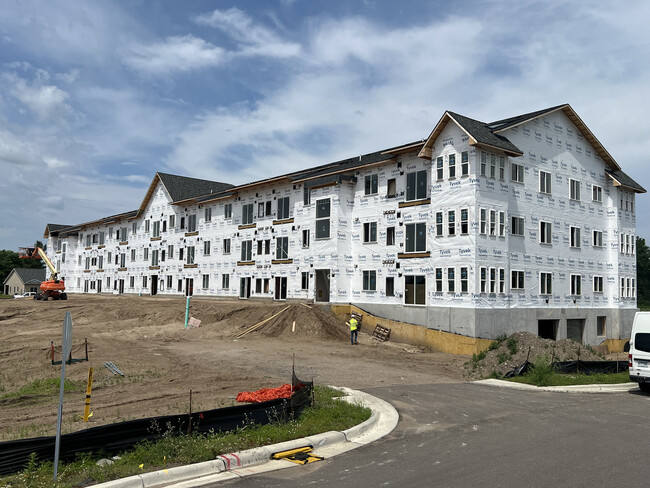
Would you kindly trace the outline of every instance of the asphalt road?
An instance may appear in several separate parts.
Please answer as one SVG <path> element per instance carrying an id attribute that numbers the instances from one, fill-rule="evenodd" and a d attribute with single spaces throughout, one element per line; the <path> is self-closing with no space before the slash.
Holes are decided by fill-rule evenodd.
<path id="1" fill-rule="evenodd" d="M 381 388 L 364 390 L 393 404 L 400 414 L 400 424 L 391 434 L 372 444 L 331 459 L 291 469 L 248 477 L 214 485 L 241 488 L 306 486 L 348 488 L 391 486 L 400 487 L 501 487 L 505 488 L 540 487 L 647 487 L 650 483 L 650 396 L 639 392 L 604 394 L 530 392 L 467 384 L 438 384 Z"/>

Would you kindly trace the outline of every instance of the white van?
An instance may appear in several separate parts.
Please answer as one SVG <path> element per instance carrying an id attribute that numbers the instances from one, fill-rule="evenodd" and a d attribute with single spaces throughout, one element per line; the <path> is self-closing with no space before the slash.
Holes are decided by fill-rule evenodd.
<path id="1" fill-rule="evenodd" d="M 629 354 L 629 368 L 630 380 L 638 383 L 641 390 L 645 392 L 650 392 L 650 312 L 637 312 L 634 319 L 630 341 L 625 344 L 625 349 Z"/>

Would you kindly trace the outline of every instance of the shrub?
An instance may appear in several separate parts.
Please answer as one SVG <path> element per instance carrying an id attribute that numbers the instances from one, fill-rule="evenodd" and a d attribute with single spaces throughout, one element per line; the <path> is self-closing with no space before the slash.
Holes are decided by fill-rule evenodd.
<path id="1" fill-rule="evenodd" d="M 516 354 L 518 350 L 517 343 L 515 339 L 511 337 L 512 338 L 507 339 L 506 344 L 509 350 L 512 355 Z"/>
<path id="2" fill-rule="evenodd" d="M 551 385 L 554 371 L 548 358 L 546 355 L 540 355 L 535 360 L 530 370 L 527 374 L 536 386 L 547 386 Z"/>
<path id="3" fill-rule="evenodd" d="M 506 352 L 500 352 L 497 357 L 499 364 L 503 363 L 511 359 L 511 355 Z"/>

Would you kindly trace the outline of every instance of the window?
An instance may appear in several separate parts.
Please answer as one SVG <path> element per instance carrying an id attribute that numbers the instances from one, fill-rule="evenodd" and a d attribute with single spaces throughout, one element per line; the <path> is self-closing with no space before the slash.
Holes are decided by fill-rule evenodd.
<path id="1" fill-rule="evenodd" d="M 481 267 L 480 270 L 480 293 L 486 293 L 487 289 L 487 268 L 485 267 Z"/>
<path id="2" fill-rule="evenodd" d="M 397 192 L 396 191 L 396 180 L 397 179 L 393 178 L 387 181 L 387 196 L 388 198 L 392 198 L 396 196 Z"/>
<path id="3" fill-rule="evenodd" d="M 183 261 L 184 257 L 184 248 L 179 248 L 179 254 L 178 259 L 181 261 Z"/>
<path id="4" fill-rule="evenodd" d="M 490 293 L 496 293 L 496 286 L 497 270 L 494 268 L 490 268 Z"/>
<path id="5" fill-rule="evenodd" d="M 505 159 L 502 155 L 499 158 L 499 180 L 503 181 L 505 178 Z"/>
<path id="6" fill-rule="evenodd" d="M 406 200 L 409 201 L 424 199 L 427 197 L 428 183 L 427 172 L 425 169 L 420 171 L 407 174 L 407 179 Z"/>
<path id="7" fill-rule="evenodd" d="M 308 290 L 309 286 L 309 272 L 302 272 L 301 275 L 301 289 L 304 290 Z"/>
<path id="8" fill-rule="evenodd" d="M 625 253 L 625 234 L 621 233 L 620 236 L 620 253 Z"/>
<path id="9" fill-rule="evenodd" d="M 209 274 L 203 274 L 202 277 L 202 288 L 204 289 L 208 289 L 209 287 Z"/>
<path id="10" fill-rule="evenodd" d="M 151 265 L 154 266 L 158 266 L 159 262 L 159 250 L 153 250 L 151 254 Z"/>
<path id="11" fill-rule="evenodd" d="M 505 237 L 505 212 L 500 210 L 498 214 L 499 218 L 499 222 L 498 235 L 501 237 Z"/>
<path id="12" fill-rule="evenodd" d="M 479 231 L 481 235 L 486 235 L 487 233 L 487 210 L 481 207 L 480 212 L 480 226 Z"/>
<path id="13" fill-rule="evenodd" d="M 170 292 L 172 288 L 172 282 L 173 278 L 172 275 L 168 275 L 166 278 L 166 285 L 169 290 Z"/>
<path id="14" fill-rule="evenodd" d="M 455 211 L 451 210 L 447 212 L 448 216 L 447 215 L 448 225 L 448 235 L 453 237 L 456 233 L 456 228 Z"/>
<path id="15" fill-rule="evenodd" d="M 395 227 L 389 227 L 387 228 L 386 241 L 386 245 L 389 246 L 395 245 Z"/>
<path id="16" fill-rule="evenodd" d="M 440 212 L 436 212 L 436 237 L 441 237 L 444 235 L 443 232 L 443 212 L 439 211 Z"/>
<path id="17" fill-rule="evenodd" d="M 552 294 L 552 273 L 542 272 L 540 274 L 540 294 L 544 295 L 548 295 Z"/>
<path id="18" fill-rule="evenodd" d="M 378 176 L 379 175 L 375 174 L 365 176 L 364 183 L 365 183 L 364 188 L 364 195 L 374 195 L 378 193 Z"/>
<path id="19" fill-rule="evenodd" d="M 159 237 L 160 235 L 160 221 L 156 221 L 154 222 L 153 223 L 153 228 L 152 237 Z"/>
<path id="20" fill-rule="evenodd" d="M 600 203 L 602 203 L 602 187 L 596 185 L 592 185 L 592 201 Z"/>
<path id="21" fill-rule="evenodd" d="M 211 244 L 209 240 L 205 240 L 207 241 L 204 241 L 204 254 L 205 256 L 209 256 L 211 252 Z"/>
<path id="22" fill-rule="evenodd" d="M 126 266 L 126 253 L 121 253 L 120 256 L 120 266 L 121 268 L 125 268 Z M 116 254 L 116 258 L 117 260 L 117 256 Z"/>
<path id="23" fill-rule="evenodd" d="M 490 210 L 490 215 L 489 230 L 490 228 L 489 235 L 492 236 L 496 236 L 497 217 L 497 213 L 496 210 Z"/>
<path id="24" fill-rule="evenodd" d="M 449 174 L 449 178 L 453 180 L 456 176 L 456 155 L 454 154 L 450 154 L 448 158 L 448 163 L 449 169 L 448 167 Z"/>
<path id="25" fill-rule="evenodd" d="M 187 249 L 187 256 L 186 263 L 189 265 L 194 264 L 195 260 L 195 247 L 193 246 L 188 246 Z"/>
<path id="26" fill-rule="evenodd" d="M 406 224 L 406 242 L 405 244 L 406 252 L 422 252 L 426 251 L 426 223 L 418 223 L 414 224 Z"/>
<path id="27" fill-rule="evenodd" d="M 503 268 L 499 268 L 499 276 L 498 278 L 499 280 L 498 287 L 500 295 L 505 293 L 505 269 Z"/>
<path id="28" fill-rule="evenodd" d="M 461 267 L 460 270 L 460 282 L 461 290 L 460 288 L 461 293 L 467 293 L 468 291 L 468 268 L 466 267 Z"/>
<path id="29" fill-rule="evenodd" d="M 133 263 L 136 259 L 136 249 L 131 249 L 130 253 L 131 255 L 131 260 Z"/>
<path id="30" fill-rule="evenodd" d="M 134 288 L 135 284 L 135 278 L 134 276 L 130 276 L 129 279 L 129 286 L 130 288 Z"/>
<path id="31" fill-rule="evenodd" d="M 224 218 L 227 219 L 231 219 L 232 217 L 232 204 L 230 203 L 228 203 L 224 205 Z M 225 275 L 223 276 L 228 276 L 226 275 Z M 170 225 L 171 227 L 171 222 Z"/>
<path id="32" fill-rule="evenodd" d="M 632 298 L 636 298 L 636 293 L 635 278 L 631 278 L 630 281 L 631 285 L 630 286 L 630 295 Z"/>
<path id="33" fill-rule="evenodd" d="M 143 259 L 144 261 L 148 261 L 149 259 L 149 248 L 146 248 L 146 246 L 143 250 Z"/>
<path id="34" fill-rule="evenodd" d="M 570 283 L 571 293 L 569 294 L 579 296 L 581 295 L 581 284 L 582 276 L 580 275 L 572 274 L 570 277 Z"/>
<path id="35" fill-rule="evenodd" d="M 545 221 L 540 221 L 540 243 L 545 244 L 552 244 L 552 223 Z"/>
<path id="36" fill-rule="evenodd" d="M 222 247 L 223 251 L 223 254 L 230 254 L 231 250 L 231 239 L 227 238 L 229 239 L 223 239 Z"/>
<path id="37" fill-rule="evenodd" d="M 280 220 L 289 218 L 289 204 L 290 200 L 289 197 L 284 197 L 282 198 L 278 198 L 277 203 L 277 219 Z"/>
<path id="38" fill-rule="evenodd" d="M 118 239 L 122 242 L 128 241 L 127 240 L 128 238 L 127 227 L 122 227 L 120 230 L 118 237 Z"/>
<path id="39" fill-rule="evenodd" d="M 461 235 L 464 235 L 468 234 L 469 224 L 468 213 L 468 209 L 461 209 L 460 214 L 460 229 Z"/>
<path id="40" fill-rule="evenodd" d="M 513 163 L 511 163 L 511 181 L 519 183 L 524 183 L 524 166 L 519 164 Z"/>
<path id="41" fill-rule="evenodd" d="M 514 216 L 512 217 L 511 218 L 511 234 L 513 235 L 520 236 L 524 236 L 524 218 L 522 217 L 518 217 Z"/>
<path id="42" fill-rule="evenodd" d="M 386 291 L 386 297 L 390 296 L 390 297 L 394 296 L 394 277 L 387 277 L 386 280 L 386 287 L 385 285 Z"/>
<path id="43" fill-rule="evenodd" d="M 630 254 L 634 255 L 635 253 L 635 236 L 633 235 L 631 236 L 630 237 Z"/>
<path id="44" fill-rule="evenodd" d="M 134 234 L 134 236 L 137 232 L 137 222 L 133 222 L 132 225 L 132 234 Z"/>
<path id="45" fill-rule="evenodd" d="M 511 275 L 510 288 L 514 290 L 523 290 L 525 285 L 524 276 L 524 271 L 515 270 L 511 270 Z"/>
<path id="46" fill-rule="evenodd" d="M 426 302 L 426 275 L 405 275 L 405 304 L 418 305 L 424 305 Z"/>
<path id="47" fill-rule="evenodd" d="M 105 243 L 105 231 L 104 233 L 103 231 L 99 233 L 99 245 L 104 245 Z"/>
<path id="48" fill-rule="evenodd" d="M 377 222 L 364 222 L 364 226 L 363 243 L 373 243 L 377 242 Z"/>
<path id="49" fill-rule="evenodd" d="M 252 240 L 245 240 L 247 241 L 242 241 L 241 248 L 240 260 L 245 262 L 247 261 L 251 261 L 252 259 Z"/>
<path id="50" fill-rule="evenodd" d="M 174 253 L 174 247 L 173 245 L 169 245 L 168 248 L 168 255 L 169 259 L 173 259 Z"/>
<path id="51" fill-rule="evenodd" d="M 229 289 L 229 274 L 222 274 L 222 289 Z"/>
<path id="52" fill-rule="evenodd" d="M 569 180 L 570 192 L 570 199 L 573 200 L 580 201 L 580 182 L 577 180 L 571 179 Z"/>
<path id="53" fill-rule="evenodd" d="M 604 281 L 603 276 L 594 276 L 593 279 L 593 292 L 596 293 L 602 293 L 603 291 L 603 287 Z"/>
<path id="54" fill-rule="evenodd" d="M 376 291 L 376 271 L 372 270 L 373 271 L 363 271 L 363 291 Z"/>
<path id="55" fill-rule="evenodd" d="M 113 227 L 109 227 L 108 231 L 109 237 L 109 239 L 112 239 L 113 237 Z"/>
<path id="56" fill-rule="evenodd" d="M 263 202 L 259 202 L 258 205 L 258 218 L 264 217 L 265 215 L 265 203 Z"/>
<path id="57" fill-rule="evenodd" d="M 148 275 L 147 277 L 146 275 L 142 277 L 142 287 L 145 288 L 147 287 L 148 283 Z"/>
<path id="58" fill-rule="evenodd" d="M 276 259 L 288 259 L 288 237 L 278 237 L 276 240 Z"/>
<path id="59" fill-rule="evenodd" d="M 166 251 L 163 249 L 161 252 L 161 261 L 164 262 L 166 257 Z"/>
<path id="60" fill-rule="evenodd" d="M 264 241 L 260 240 L 258 241 L 257 242 L 257 255 L 261 255 L 263 252 L 263 242 Z"/>
<path id="61" fill-rule="evenodd" d="M 443 292 L 443 268 L 436 268 L 435 271 L 435 292 L 439 293 Z"/>
<path id="62" fill-rule="evenodd" d="M 89 234 L 87 234 L 86 237 L 86 247 L 90 247 L 91 246 L 91 242 L 92 236 Z"/>
<path id="63" fill-rule="evenodd" d="M 250 204 L 246 204 L 242 205 L 242 225 L 248 225 L 253 223 L 253 205 L 252 203 Z"/>
<path id="64" fill-rule="evenodd" d="M 542 193 L 551 194 L 551 173 L 543 171 L 539 171 L 539 192 Z"/>
<path id="65" fill-rule="evenodd" d="M 269 255 L 270 253 L 270 245 L 271 241 L 272 240 L 268 239 L 264 241 L 264 254 Z"/>
<path id="66" fill-rule="evenodd" d="M 490 154 L 490 178 L 495 178 L 496 176 L 496 155 L 494 154 Z"/>
<path id="67" fill-rule="evenodd" d="M 311 201 L 311 192 L 310 188 L 306 187 L 304 187 L 303 192 L 303 205 L 308 206 L 306 205 L 310 205 Z"/>
<path id="68" fill-rule="evenodd" d="M 481 151 L 480 160 L 480 176 L 486 176 L 487 160 L 487 153 Z"/>
<path id="69" fill-rule="evenodd" d="M 181 217 L 180 220 L 180 229 L 183 230 L 185 229 L 185 217 Z"/>
<path id="70" fill-rule="evenodd" d="M 145 232 L 148 233 L 150 232 L 150 222 L 149 220 L 145 220 L 144 222 L 145 226 Z"/>
<path id="71" fill-rule="evenodd" d="M 175 215 L 170 215 L 169 218 L 169 226 L 170 230 L 174 228 L 175 226 Z"/>
<path id="72" fill-rule="evenodd" d="M 455 293 L 455 268 L 448 268 L 447 271 L 447 278 L 448 284 L 447 291 L 450 293 Z"/>
<path id="73" fill-rule="evenodd" d="M 621 285 L 620 292 L 620 297 L 622 298 L 626 297 L 626 280 L 623 276 L 620 280 Z"/>
<path id="74" fill-rule="evenodd" d="M 316 239 L 330 239 L 330 199 L 323 199 L 321 200 L 317 200 L 316 205 Z"/>
<path id="75" fill-rule="evenodd" d="M 603 235 L 602 231 L 593 230 L 592 234 L 593 238 L 593 246 L 596 247 L 602 247 L 603 243 Z"/>
<path id="76" fill-rule="evenodd" d="M 302 248 L 309 248 L 310 244 L 310 230 L 305 228 L 302 232 Z M 260 252 L 259 252 L 261 255 L 261 245 L 260 247 Z M 261 244 L 261 240 L 260 243 Z"/>
<path id="77" fill-rule="evenodd" d="M 574 248 L 579 248 L 581 247 L 580 238 L 580 230 L 582 230 L 578 227 L 572 227 L 574 226 L 570 227 L 570 246 Z"/>
<path id="78" fill-rule="evenodd" d="M 444 175 L 444 158 L 441 156 L 437 158 L 436 163 L 436 176 L 437 180 L 442 180 Z"/>
<path id="79" fill-rule="evenodd" d="M 461 176 L 468 176 L 469 174 L 469 164 L 468 151 L 463 151 L 461 154 Z"/>
<path id="80" fill-rule="evenodd" d="M 204 218 L 205 222 L 211 222 L 212 214 L 212 207 L 206 207 L 204 211 Z"/>
<path id="81" fill-rule="evenodd" d="M 605 336 L 606 334 L 606 316 L 597 316 L 597 336 Z"/>

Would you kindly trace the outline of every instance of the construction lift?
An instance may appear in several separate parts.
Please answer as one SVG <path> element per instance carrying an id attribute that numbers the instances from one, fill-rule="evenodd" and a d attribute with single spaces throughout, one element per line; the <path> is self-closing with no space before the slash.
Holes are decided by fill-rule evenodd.
<path id="1" fill-rule="evenodd" d="M 51 261 L 40 247 L 25 247 L 19 249 L 19 257 L 22 259 L 42 259 L 50 270 L 51 274 L 48 280 L 40 283 L 40 292 L 33 296 L 35 300 L 42 300 L 47 301 L 50 297 L 54 300 L 67 300 L 67 295 L 65 292 L 65 284 L 64 280 L 58 278 L 58 272 Z"/>

